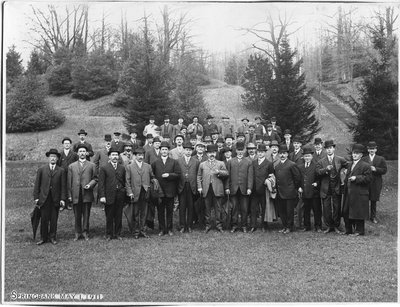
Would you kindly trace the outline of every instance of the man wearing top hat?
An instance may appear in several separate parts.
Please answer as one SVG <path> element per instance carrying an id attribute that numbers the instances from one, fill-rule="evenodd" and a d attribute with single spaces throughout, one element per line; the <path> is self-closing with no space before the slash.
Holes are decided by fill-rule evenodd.
<path id="1" fill-rule="evenodd" d="M 320 190 L 320 196 L 322 200 L 323 208 L 323 214 L 325 223 L 328 228 L 323 232 L 328 233 L 334 231 L 339 234 L 343 233 L 339 228 L 340 224 L 341 210 L 340 197 L 341 199 L 340 188 L 341 184 L 340 175 L 341 171 L 347 167 L 347 161 L 342 157 L 335 155 L 335 145 L 333 140 L 326 140 L 324 146 L 328 155 L 317 162 L 317 173 L 319 176 L 321 181 Z"/>
<path id="2" fill-rule="evenodd" d="M 301 231 L 307 231 L 311 230 L 311 210 L 313 211 L 314 221 L 314 230 L 318 232 L 322 232 L 322 211 L 320 198 L 319 193 L 319 182 L 316 171 L 316 162 L 313 158 L 314 148 L 310 145 L 303 147 L 303 163 L 298 164 L 299 169 L 302 175 L 301 187 L 299 187 L 299 193 L 303 201 L 304 205 L 304 227 Z"/>
<path id="3" fill-rule="evenodd" d="M 198 134 L 199 132 L 201 136 L 203 133 L 203 127 L 198 121 L 198 116 L 193 116 L 192 119 L 192 123 L 188 125 L 187 132 L 189 134 L 199 135 Z"/>
<path id="4" fill-rule="evenodd" d="M 184 156 L 185 149 L 184 149 L 183 145 L 184 141 L 184 137 L 182 135 L 178 134 L 179 135 L 176 135 L 174 139 L 174 142 L 176 145 L 177 146 L 169 151 L 169 156 L 173 159 L 177 160 L 182 157 Z"/>
<path id="5" fill-rule="evenodd" d="M 298 190 L 301 185 L 301 174 L 296 164 L 288 159 L 288 149 L 286 144 L 280 144 L 279 150 L 280 162 L 275 167 L 275 171 L 277 195 L 276 197 L 277 205 L 283 228 L 279 231 L 282 233 L 287 234 L 294 230 L 294 207 L 296 204 Z"/>
<path id="6" fill-rule="evenodd" d="M 261 228 L 263 232 L 267 229 L 267 224 L 264 220 L 265 212 L 266 208 L 265 185 L 264 185 L 267 178 L 274 177 L 274 169 L 272 163 L 266 159 L 266 154 L 267 150 L 265 144 L 260 144 L 257 150 L 257 160 L 252 161 L 253 171 L 253 184 L 252 191 L 250 199 L 250 232 L 253 232 L 257 230 L 257 217 L 261 214 Z M 261 206 L 261 212 L 258 211 Z"/>
<path id="7" fill-rule="evenodd" d="M 274 140 L 275 140 L 279 143 L 281 143 L 281 138 L 277 131 L 274 131 L 271 123 L 268 123 L 267 126 L 267 130 L 265 134 L 265 135 L 269 137 L 271 141 Z"/>
<path id="8" fill-rule="evenodd" d="M 229 175 L 227 180 L 225 193 L 231 196 L 233 206 L 232 211 L 232 227 L 231 232 L 234 233 L 239 226 L 242 228 L 243 232 L 247 232 L 247 218 L 248 214 L 249 198 L 252 192 L 254 176 L 253 173 L 253 166 L 252 161 L 244 157 L 245 146 L 243 143 L 239 143 L 236 148 L 237 152 L 237 156 L 229 161 L 227 164 L 227 168 Z M 239 213 L 241 217 L 241 220 L 239 224 Z"/>
<path id="9" fill-rule="evenodd" d="M 92 145 L 86 141 L 87 132 L 83 129 L 79 129 L 81 130 L 78 133 L 78 135 L 80 139 L 80 141 L 74 144 L 73 149 L 73 151 L 77 153 L 78 149 L 78 145 L 82 144 L 85 145 L 85 146 L 87 150 L 86 154 L 87 154 L 86 158 L 89 162 L 92 156 L 94 156 L 94 151 L 93 153 Z"/>
<path id="10" fill-rule="evenodd" d="M 279 136 L 282 134 L 282 131 L 281 127 L 276 124 L 277 119 L 276 118 L 274 115 L 272 118 L 271 116 L 271 121 L 270 119 L 272 126 L 272 130 L 276 132 Z"/>
<path id="11" fill-rule="evenodd" d="M 216 227 L 219 232 L 223 232 L 222 209 L 222 198 L 224 195 L 224 179 L 228 177 L 228 172 L 224 163 L 215 159 L 217 149 L 217 145 L 207 145 L 207 154 L 208 160 L 200 164 L 197 175 L 197 187 L 200 195 L 204 198 L 205 204 L 205 220 L 206 224 L 205 233 L 209 232 L 211 228 L 211 208 L 215 207 L 216 223 Z"/>
<path id="12" fill-rule="evenodd" d="M 152 148 L 145 152 L 145 162 L 151 165 L 154 162 L 161 157 L 161 149 L 160 151 L 161 140 L 157 137 L 156 136 L 153 140 L 153 144 Z"/>
<path id="13" fill-rule="evenodd" d="M 121 241 L 122 219 L 122 215 L 126 192 L 125 186 L 126 180 L 126 174 L 125 167 L 118 162 L 120 153 L 117 147 L 111 147 L 108 153 L 109 158 L 109 162 L 100 168 L 98 182 L 99 201 L 105 205 L 106 225 L 106 233 L 105 237 L 107 241 L 115 238 Z"/>
<path id="14" fill-rule="evenodd" d="M 321 138 L 318 137 L 314 139 L 314 151 L 313 158 L 315 162 L 317 162 L 327 156 L 326 150 L 323 147 L 323 143 Z"/>
<path id="15" fill-rule="evenodd" d="M 293 143 L 291 139 L 292 136 L 290 130 L 288 129 L 287 128 L 284 132 L 284 141 L 283 139 L 282 144 L 284 144 L 289 152 L 290 153 L 294 151 L 294 148 Z"/>
<path id="16" fill-rule="evenodd" d="M 256 116 L 255 119 L 255 133 L 256 135 L 260 135 L 262 136 L 266 134 L 266 129 L 264 125 L 262 123 L 261 125 L 261 120 L 262 120 L 260 116 Z"/>
<path id="17" fill-rule="evenodd" d="M 174 127 L 171 123 L 170 125 L 170 119 L 168 115 L 165 115 L 164 120 L 164 124 L 160 126 L 161 130 L 161 134 L 163 137 L 163 139 L 165 135 L 168 135 L 168 138 L 171 139 L 173 138 L 174 134 Z"/>
<path id="18" fill-rule="evenodd" d="M 377 150 L 377 145 L 375 141 L 370 141 L 367 145 L 368 155 L 361 159 L 369 164 L 372 172 L 372 176 L 369 188 L 370 212 L 370 219 L 374 224 L 378 223 L 378 220 L 376 218 L 376 209 L 377 201 L 379 201 L 381 191 L 382 187 L 382 175 L 386 174 L 387 170 L 387 167 L 385 158 L 376 154 Z"/>
<path id="19" fill-rule="evenodd" d="M 249 129 L 249 121 L 247 117 L 245 117 L 241 119 L 242 123 L 242 125 L 238 127 L 237 132 L 237 137 L 239 133 L 243 133 L 243 135 L 247 134 Z"/>
<path id="20" fill-rule="evenodd" d="M 157 134 L 155 129 L 159 127 L 155 124 L 155 119 L 154 115 L 151 115 L 149 118 L 149 124 L 145 126 L 144 131 L 143 129 L 143 134 L 146 138 L 148 134 L 152 134 L 154 137 Z"/>
<path id="21" fill-rule="evenodd" d="M 371 181 L 371 167 L 369 163 L 362 160 L 364 146 L 360 144 L 354 144 L 352 150 L 352 160 L 347 167 L 345 181 L 343 214 L 346 230 L 346 234 L 348 234 L 357 236 L 365 234 L 365 222 L 369 217 L 369 185 Z"/>
<path id="22" fill-rule="evenodd" d="M 40 208 L 41 218 L 40 232 L 41 236 L 41 240 L 36 244 L 41 245 L 45 243 L 49 240 L 53 244 L 57 244 L 56 237 L 58 215 L 60 206 L 65 208 L 66 190 L 66 177 L 64 168 L 57 165 L 57 161 L 61 156 L 57 149 L 50 149 L 46 154 L 49 163 L 39 168 L 36 176 L 33 193 L 35 205 Z"/>
<path id="23" fill-rule="evenodd" d="M 134 238 L 137 239 L 141 236 L 147 238 L 148 237 L 145 231 L 145 225 L 148 212 L 148 203 L 146 196 L 150 187 L 150 183 L 154 176 L 151 166 L 144 161 L 144 149 L 140 147 L 134 150 L 136 158 L 133 162 L 126 167 L 126 186 L 127 194 L 133 203 Z"/>
<path id="24" fill-rule="evenodd" d="M 155 178 L 158 180 L 163 193 L 161 201 L 157 206 L 159 225 L 160 229 L 159 236 L 166 234 L 173 236 L 173 220 L 174 198 L 177 194 L 177 190 L 178 182 L 181 172 L 179 164 L 176 160 L 169 158 L 169 153 L 170 145 L 166 142 L 161 142 L 160 148 L 161 154 L 160 158 L 153 162 L 151 165 Z"/>
<path id="25" fill-rule="evenodd" d="M 178 158 L 177 160 L 179 164 L 181 171 L 178 188 L 179 202 L 179 218 L 180 232 L 192 232 L 192 228 L 194 207 L 194 203 L 195 197 L 197 193 L 197 174 L 200 163 L 195 157 L 192 157 L 192 153 L 193 147 L 188 141 L 183 144 L 184 151 L 184 155 Z"/>
<path id="26" fill-rule="evenodd" d="M 214 122 L 214 118 L 212 115 L 208 115 L 206 119 L 206 124 L 204 124 L 203 129 L 204 136 L 205 135 L 212 135 L 212 134 L 215 130 L 217 134 L 219 134 L 219 130 L 217 125 Z"/>
<path id="27" fill-rule="evenodd" d="M 222 122 L 219 127 L 219 130 L 221 134 L 222 138 L 224 138 L 228 135 L 233 135 L 234 131 L 233 125 L 229 122 L 229 119 L 231 119 L 227 116 L 223 116 L 222 118 Z"/>
<path id="28" fill-rule="evenodd" d="M 94 163 L 96 167 L 96 171 L 99 172 L 100 167 L 105 165 L 107 164 L 109 160 L 109 155 L 108 157 L 109 150 L 111 147 L 111 140 L 112 142 L 111 136 L 110 134 L 106 134 L 104 137 L 104 142 L 105 140 L 104 146 L 105 144 L 104 148 L 97 151 L 95 155 L 94 154 L 93 163 Z"/>
<path id="29" fill-rule="evenodd" d="M 89 222 L 91 206 L 94 199 L 93 190 L 98 181 L 98 173 L 95 164 L 86 160 L 87 154 L 87 150 L 85 144 L 79 144 L 77 149 L 79 160 L 69 165 L 68 169 L 67 186 L 68 198 L 71 203 L 72 201 L 75 220 L 75 236 L 74 241 L 77 241 L 83 234 L 84 240 L 89 240 Z M 82 227 L 82 218 L 83 220 L 83 230 Z"/>
<path id="30" fill-rule="evenodd" d="M 111 147 L 118 149 L 118 150 L 121 154 L 124 150 L 124 142 L 120 140 L 121 133 L 119 132 L 114 132 L 114 138 L 111 143 Z"/>

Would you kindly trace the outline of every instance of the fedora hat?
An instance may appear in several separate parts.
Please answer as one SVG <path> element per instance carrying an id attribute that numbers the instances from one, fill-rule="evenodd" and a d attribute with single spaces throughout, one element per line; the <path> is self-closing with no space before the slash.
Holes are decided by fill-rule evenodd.
<path id="1" fill-rule="evenodd" d="M 53 154 L 57 155 L 58 159 L 59 157 L 60 159 L 61 155 L 58 151 L 58 150 L 53 148 L 51 149 L 47 152 L 46 151 L 46 155 L 45 153 L 46 157 L 48 157 L 51 155 L 49 154 Z"/>
<path id="2" fill-rule="evenodd" d="M 368 150 L 369 149 L 372 149 L 377 148 L 377 145 L 375 141 L 369 141 L 367 145 Z"/>
<path id="3" fill-rule="evenodd" d="M 289 152 L 289 151 L 286 145 L 285 144 L 281 144 L 279 147 L 279 153 L 285 152 Z"/>
<path id="4" fill-rule="evenodd" d="M 314 151 L 313 147 L 309 146 L 304 146 L 303 149 L 303 155 L 309 154 L 313 154 L 314 152 Z"/>
<path id="5" fill-rule="evenodd" d="M 292 141 L 293 143 L 298 142 L 296 143 L 301 143 L 302 145 L 302 141 L 299 136 L 295 136 Z"/>
<path id="6" fill-rule="evenodd" d="M 315 145 L 320 144 L 324 143 L 323 142 L 321 138 L 318 137 L 314 139 L 314 143 Z"/>
<path id="7" fill-rule="evenodd" d="M 83 129 L 79 129 L 81 130 L 77 133 L 78 135 L 83 134 L 87 135 L 87 132 Z"/>
<path id="8" fill-rule="evenodd" d="M 62 141 L 62 145 L 64 142 L 64 141 L 68 140 L 72 145 L 72 140 L 68 137 L 64 137 Z"/>
<path id="9" fill-rule="evenodd" d="M 354 144 L 352 148 L 352 152 L 355 153 L 363 153 L 364 151 L 364 146 L 361 144 Z"/>
<path id="10" fill-rule="evenodd" d="M 76 151 L 77 151 L 81 148 L 83 148 L 87 151 L 88 150 L 86 145 L 81 143 L 77 145 Z"/>
<path id="11" fill-rule="evenodd" d="M 160 148 L 165 147 L 169 149 L 170 149 L 170 143 L 166 141 L 162 141 L 160 147 Z"/>
<path id="12" fill-rule="evenodd" d="M 270 144 L 270 147 L 275 146 L 279 148 L 279 144 L 277 140 L 272 140 Z"/>
<path id="13" fill-rule="evenodd" d="M 108 156 L 109 155 L 114 152 L 117 152 L 119 156 L 120 152 L 118 148 L 113 146 L 113 147 L 110 148 L 108 152 Z"/>
<path id="14" fill-rule="evenodd" d="M 160 138 L 159 137 L 155 137 L 153 140 L 153 143 L 160 142 L 161 142 Z"/>
<path id="15" fill-rule="evenodd" d="M 183 148 L 188 148 L 193 149 L 193 147 L 191 143 L 190 142 L 186 142 L 183 144 Z"/>
<path id="16" fill-rule="evenodd" d="M 212 145 L 207 145 L 207 150 L 205 151 L 210 152 L 217 152 L 218 150 L 218 149 L 217 145 L 211 144 Z"/>
<path id="17" fill-rule="evenodd" d="M 327 148 L 331 146 L 335 147 L 336 145 L 333 140 L 329 140 L 325 141 L 324 147 Z"/>

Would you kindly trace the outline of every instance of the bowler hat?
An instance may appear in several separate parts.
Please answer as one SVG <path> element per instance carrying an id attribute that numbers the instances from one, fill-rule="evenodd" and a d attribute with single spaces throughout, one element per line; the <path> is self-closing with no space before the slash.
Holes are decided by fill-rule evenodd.
<path id="1" fill-rule="evenodd" d="M 132 153 L 137 154 L 144 154 L 145 152 L 143 148 L 144 147 L 139 147 L 137 148 L 132 151 Z"/>
<path id="2" fill-rule="evenodd" d="M 104 137 L 104 140 L 107 142 L 111 142 L 112 139 L 110 134 L 106 134 Z"/>
<path id="3" fill-rule="evenodd" d="M 206 121 L 207 120 L 215 118 L 211 115 L 207 115 Z"/>
<path id="4" fill-rule="evenodd" d="M 232 134 L 227 134 L 225 137 L 225 140 L 228 138 L 234 139 L 233 138 Z"/>
<path id="5" fill-rule="evenodd" d="M 148 139 L 153 138 L 153 134 L 150 134 L 150 133 L 146 135 L 147 140 Z"/>
<path id="6" fill-rule="evenodd" d="M 186 125 L 182 125 L 180 129 L 181 132 L 183 129 L 187 129 L 187 126 Z"/>
<path id="7" fill-rule="evenodd" d="M 87 151 L 88 150 L 86 145 L 81 143 L 80 142 L 77 146 L 76 151 L 77 151 L 81 148 L 83 148 Z"/>
<path id="8" fill-rule="evenodd" d="M 243 142 L 240 142 L 236 143 L 236 150 L 237 150 L 241 151 L 245 149 L 245 144 Z"/>
<path id="9" fill-rule="evenodd" d="M 212 130 L 214 131 L 211 131 L 211 135 L 218 134 L 220 133 L 216 130 Z"/>
<path id="10" fill-rule="evenodd" d="M 159 137 L 155 137 L 153 140 L 153 143 L 160 142 L 161 142 L 160 138 Z"/>
<path id="11" fill-rule="evenodd" d="M 137 134 L 138 133 L 136 128 L 132 128 L 134 127 L 130 128 L 129 132 L 130 134 L 135 133 Z"/>
<path id="12" fill-rule="evenodd" d="M 237 135 L 237 137 L 245 137 L 245 134 L 242 132 L 238 132 Z"/>
<path id="13" fill-rule="evenodd" d="M 193 115 L 195 116 L 192 116 L 192 121 L 195 117 L 196 118 L 198 119 L 199 117 L 197 115 Z"/>
<path id="14" fill-rule="evenodd" d="M 232 148 L 228 147 L 229 146 L 224 146 L 221 150 L 222 153 L 228 152 L 228 151 L 232 152 Z"/>
<path id="15" fill-rule="evenodd" d="M 87 133 L 84 129 L 80 129 L 80 132 L 79 130 L 78 135 L 83 134 L 87 135 Z"/>
<path id="16" fill-rule="evenodd" d="M 284 131 L 284 135 L 289 134 L 290 136 L 291 132 L 289 129 L 285 129 Z"/>
<path id="17" fill-rule="evenodd" d="M 264 144 L 259 144 L 257 147 L 257 151 L 267 151 L 266 145 Z"/>
<path id="18" fill-rule="evenodd" d="M 289 151 L 286 145 L 285 144 L 281 144 L 279 147 L 279 153 L 285 152 L 289 152 Z"/>
<path id="19" fill-rule="evenodd" d="M 327 148 L 331 146 L 335 147 L 336 145 L 333 140 L 329 140 L 325 141 L 324 147 Z"/>
<path id="20" fill-rule="evenodd" d="M 301 137 L 295 136 L 292 141 L 293 143 L 298 142 L 296 143 L 301 143 L 302 145 L 302 140 L 299 138 Z"/>
<path id="21" fill-rule="evenodd" d="M 174 138 L 174 140 L 175 142 L 177 137 L 181 137 L 182 139 L 183 140 L 184 140 L 184 136 L 180 134 L 177 134 Z"/>
<path id="22" fill-rule="evenodd" d="M 314 150 L 312 146 L 306 145 L 308 146 L 304 146 L 303 149 L 303 155 L 309 154 L 313 154 L 314 152 Z"/>
<path id="23" fill-rule="evenodd" d="M 46 157 L 48 157 L 51 155 L 49 154 L 53 154 L 57 155 L 58 158 L 60 158 L 61 154 L 59 153 L 57 149 L 51 148 L 53 149 L 50 149 L 47 153 L 46 151 L 46 155 L 45 153 Z"/>
<path id="24" fill-rule="evenodd" d="M 249 119 L 246 117 L 245 117 L 241 119 L 241 121 L 245 121 L 245 120 L 249 122 Z"/>
<path id="25" fill-rule="evenodd" d="M 314 139 L 314 144 L 317 145 L 318 144 L 322 144 L 323 143 L 321 138 L 318 137 Z"/>
<path id="26" fill-rule="evenodd" d="M 354 144 L 352 148 L 352 152 L 357 153 L 363 153 L 364 151 L 364 146 L 361 144 Z"/>
<path id="27" fill-rule="evenodd" d="M 122 134 L 119 132 L 114 132 L 115 137 L 116 136 L 120 136 Z"/>
<path id="28" fill-rule="evenodd" d="M 255 128 L 255 124 L 254 123 L 250 123 L 252 124 L 249 124 L 249 129 L 251 127 Z"/>
<path id="29" fill-rule="evenodd" d="M 160 148 L 165 147 L 169 149 L 170 147 L 170 143 L 166 141 L 162 141 L 160 147 Z"/>
<path id="30" fill-rule="evenodd" d="M 274 126 L 270 123 L 268 123 L 267 126 L 267 128 L 270 127 L 272 128 Z"/>
<path id="31" fill-rule="evenodd" d="M 377 148 L 377 145 L 375 141 L 370 141 L 369 143 L 368 141 L 367 148 L 370 149 Z"/>
<path id="32" fill-rule="evenodd" d="M 218 137 L 217 141 L 215 142 L 220 143 L 224 143 L 224 139 L 222 137 Z"/>
<path id="33" fill-rule="evenodd" d="M 108 156 L 109 155 L 114 152 L 117 152 L 119 156 L 120 152 L 119 149 L 116 147 L 111 147 L 108 152 Z"/>
<path id="34" fill-rule="evenodd" d="M 72 145 L 72 140 L 68 137 L 64 137 L 62 141 L 62 145 L 64 142 L 64 141 L 68 140 Z"/>
<path id="35" fill-rule="evenodd" d="M 254 143 L 250 143 L 252 142 L 248 143 L 247 147 L 245 148 L 250 149 L 257 149 L 257 148 Z"/>
<path id="36" fill-rule="evenodd" d="M 164 120 L 169 120 L 170 119 L 168 115 L 165 115 L 164 118 Z"/>
<path id="37" fill-rule="evenodd" d="M 217 152 L 218 150 L 218 149 L 217 145 L 213 144 L 209 145 L 207 145 L 207 150 L 205 151 L 210 152 Z"/>
<path id="38" fill-rule="evenodd" d="M 222 116 L 222 119 L 231 119 L 227 116 Z"/>
<path id="39" fill-rule="evenodd" d="M 256 121 L 257 119 L 261 120 L 261 117 L 260 116 L 256 116 L 255 119 Z"/>
<path id="40" fill-rule="evenodd" d="M 188 148 L 193 149 L 193 147 L 191 143 L 190 142 L 186 142 L 183 144 L 183 148 Z"/>
<path id="41" fill-rule="evenodd" d="M 277 140 L 272 140 L 270 144 L 270 147 L 275 146 L 279 147 L 280 146 Z"/>

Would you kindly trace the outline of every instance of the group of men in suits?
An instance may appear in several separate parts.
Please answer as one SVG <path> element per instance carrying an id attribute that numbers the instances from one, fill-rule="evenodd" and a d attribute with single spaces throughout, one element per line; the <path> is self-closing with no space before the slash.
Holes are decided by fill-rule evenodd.
<path id="1" fill-rule="evenodd" d="M 254 232 L 259 228 L 263 231 L 268 230 L 268 223 L 281 219 L 282 227 L 281 232 L 285 234 L 295 231 L 294 218 L 296 204 L 300 228 L 304 231 L 311 230 L 311 211 L 313 211 L 315 231 L 322 232 L 322 217 L 326 226 L 325 233 L 332 232 L 361 235 L 365 233 L 364 220 L 369 218 L 376 224 L 376 206 L 382 186 L 382 176 L 387 170 L 384 158 L 376 154 L 377 147 L 375 141 L 368 144 L 368 156 L 362 157 L 363 145 L 355 144 L 352 149 L 352 162 L 336 155 L 334 140 L 327 140 L 324 145 L 320 138 L 315 138 L 313 145 L 302 146 L 302 140 L 294 136 L 293 141 L 289 130 L 283 131 L 283 141 L 279 142 L 282 131 L 273 118 L 267 129 L 259 123 L 261 118 L 256 118 L 256 124 L 249 124 L 245 117 L 234 138 L 226 121 L 218 131 L 210 116 L 203 128 L 195 116 L 192 123 L 187 128 L 182 121 L 172 127 L 167 118 L 161 128 L 164 133 L 171 133 L 171 139 L 157 136 L 159 131 L 152 118 L 145 129 L 147 143 L 143 146 L 137 138 L 137 131 L 132 131 L 130 140 L 123 142 L 118 131 L 111 141 L 111 135 L 105 135 L 105 148 L 95 153 L 86 139 L 87 133 L 82 128 L 78 133 L 80 140 L 75 145 L 68 136 L 62 139 L 63 150 L 59 153 L 56 149 L 51 149 L 46 153 L 49 163 L 38 170 L 34 191 L 35 203 L 42 211 L 41 240 L 38 245 L 48 241 L 57 245 L 56 236 L 58 213 L 65 209 L 73 209 L 75 220 L 75 240 L 84 239 L 89 241 L 89 223 L 91 206 L 94 200 L 94 187 L 98 184 L 98 200 L 105 205 L 106 225 L 106 241 L 114 238 L 121 239 L 123 207 L 131 200 L 134 238 L 148 237 L 147 230 L 153 227 L 156 208 L 160 235 L 173 235 L 173 221 L 174 201 L 179 200 L 179 228 L 180 233 L 191 232 L 196 223 L 205 226 L 205 233 L 209 232 L 214 223 L 217 231 L 229 230 L 233 232 L 238 230 Z M 205 143 L 202 138 L 204 131 L 218 135 Z M 340 229 L 341 216 L 345 223 L 345 232 Z M 155 198 L 150 196 L 155 188 L 158 194 Z M 213 209 L 215 213 L 215 218 L 210 217 Z"/>

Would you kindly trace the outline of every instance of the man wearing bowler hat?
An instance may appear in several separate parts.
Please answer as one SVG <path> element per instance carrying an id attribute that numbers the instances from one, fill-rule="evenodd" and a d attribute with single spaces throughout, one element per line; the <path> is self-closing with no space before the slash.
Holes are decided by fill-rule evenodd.
<path id="1" fill-rule="evenodd" d="M 74 144 L 73 149 L 73 151 L 77 153 L 78 151 L 78 145 L 82 144 L 85 145 L 85 146 L 87 150 L 86 154 L 87 154 L 86 158 L 89 162 L 92 156 L 94 156 L 94 151 L 93 153 L 92 145 L 86 141 L 87 132 L 83 129 L 79 129 L 81 130 L 78 133 L 78 135 L 80 139 L 80 141 Z"/>
<path id="2" fill-rule="evenodd" d="M 282 233 L 287 234 L 294 230 L 294 207 L 296 204 L 298 190 L 301 185 L 301 174 L 296 164 L 288 159 L 288 149 L 286 144 L 280 144 L 279 150 L 280 162 L 275 167 L 275 171 L 277 194 L 276 201 L 277 199 L 277 205 L 282 223 L 283 227 L 280 231 Z"/>
<path id="3" fill-rule="evenodd" d="M 137 239 L 141 236 L 147 238 L 148 237 L 145 231 L 145 226 L 148 209 L 148 200 L 146 199 L 146 195 L 150 187 L 151 180 L 154 178 L 153 172 L 151 166 L 144 161 L 144 149 L 140 147 L 134 150 L 136 158 L 133 162 L 126 167 L 126 186 L 127 194 L 133 203 L 134 238 Z"/>
<path id="4" fill-rule="evenodd" d="M 41 236 L 41 240 L 36 244 L 41 245 L 45 243 L 49 240 L 53 244 L 57 244 L 56 237 L 58 215 L 60 206 L 65 207 L 66 191 L 66 178 L 64 169 L 56 164 L 60 156 L 59 152 L 55 149 L 50 149 L 46 154 L 49 163 L 43 166 L 38 169 L 34 186 L 33 197 L 34 197 L 35 205 L 40 208 L 41 218 L 40 232 Z"/>
<path id="5" fill-rule="evenodd" d="M 271 143 L 270 148 L 271 146 L 271 153 L 266 156 L 267 160 L 268 160 L 273 163 L 275 169 L 276 165 L 280 162 L 279 151 L 279 145 L 277 141 L 275 140 L 274 139 Z"/>
<path id="6" fill-rule="evenodd" d="M 164 234 L 173 235 L 173 220 L 174 198 L 177 194 L 178 190 L 177 191 L 178 182 L 181 172 L 179 165 L 177 161 L 169 157 L 169 152 L 170 146 L 168 142 L 161 142 L 160 149 L 161 157 L 154 161 L 151 165 L 155 178 L 158 180 L 163 193 L 161 201 L 157 206 L 159 225 L 160 229 L 159 236 L 163 236 Z"/>
<path id="7" fill-rule="evenodd" d="M 85 144 L 79 144 L 77 149 L 79 160 L 69 165 L 68 170 L 67 184 L 68 198 L 71 203 L 72 201 L 75 220 L 75 236 L 74 241 L 77 241 L 83 234 L 84 240 L 89 240 L 89 222 L 91 206 L 94 199 L 93 190 L 98 181 L 98 173 L 95 164 L 86 160 L 87 154 L 87 150 Z M 83 233 L 82 230 L 82 218 L 83 220 Z"/>
<path id="8" fill-rule="evenodd" d="M 318 233 L 322 232 L 322 220 L 321 222 L 322 212 L 321 203 L 319 193 L 319 182 L 316 171 L 316 163 L 313 158 L 314 148 L 310 145 L 303 147 L 303 163 L 298 164 L 299 169 L 302 175 L 301 187 L 299 187 L 299 193 L 303 201 L 304 205 L 304 226 L 303 231 L 307 231 L 311 230 L 311 210 L 313 211 L 314 221 L 314 228 Z"/>
<path id="9" fill-rule="evenodd" d="M 118 150 L 121 154 L 124 150 L 124 142 L 120 140 L 121 133 L 119 132 L 114 132 L 114 138 L 111 143 L 111 147 L 114 148 L 118 149 Z"/>
<path id="10" fill-rule="evenodd" d="M 99 201 L 105 205 L 106 225 L 106 232 L 105 239 L 108 241 L 114 238 L 121 240 L 122 220 L 122 215 L 126 192 L 125 186 L 126 180 L 126 174 L 125 167 L 118 162 L 120 153 L 117 147 L 111 147 L 108 153 L 109 161 L 106 165 L 100 167 L 98 183 Z"/>
<path id="11" fill-rule="evenodd" d="M 174 139 L 174 143 L 176 144 L 176 147 L 170 150 L 169 155 L 172 159 L 178 160 L 180 158 L 184 156 L 185 150 L 183 146 L 184 141 L 184 137 L 182 135 L 178 134 L 177 134 Z"/>
<path id="12" fill-rule="evenodd" d="M 340 189 L 341 182 L 340 177 L 341 170 L 347 167 L 347 161 L 342 157 L 335 155 L 335 145 L 333 140 L 327 140 L 325 143 L 325 148 L 328 155 L 317 162 L 317 173 L 321 179 L 320 192 L 320 197 L 322 198 L 323 210 L 323 214 L 325 223 L 328 228 L 323 232 L 328 233 L 334 231 L 339 234 L 344 233 L 339 229 L 340 223 L 341 211 L 340 196 L 341 198 Z"/>
<path id="13" fill-rule="evenodd" d="M 174 134 L 174 127 L 171 123 L 170 125 L 170 119 L 168 115 L 165 115 L 164 120 L 164 124 L 160 126 L 161 130 L 161 134 L 163 137 L 163 139 L 167 135 L 170 140 L 173 138 Z"/>
<path id="14" fill-rule="evenodd" d="M 369 185 L 371 181 L 371 167 L 369 163 L 362 160 L 364 146 L 360 144 L 354 144 L 352 150 L 352 160 L 347 167 L 345 181 L 343 215 L 345 223 L 346 233 L 347 234 L 358 236 L 365 234 L 365 222 L 369 217 Z"/>
<path id="15" fill-rule="evenodd" d="M 284 139 L 282 143 L 283 144 L 287 147 L 287 149 L 289 152 L 290 153 L 294 151 L 294 146 L 291 137 L 292 137 L 291 132 L 289 129 L 286 129 L 284 132 Z"/>
<path id="16" fill-rule="evenodd" d="M 211 228 L 211 209 L 214 205 L 216 218 L 216 227 L 219 232 L 223 232 L 222 209 L 222 198 L 224 195 L 224 179 L 228 177 L 228 172 L 224 163 L 215 159 L 217 151 L 217 145 L 207 145 L 207 152 L 208 160 L 204 162 L 200 163 L 197 176 L 197 186 L 200 196 L 204 198 L 205 204 L 205 222 L 206 224 L 205 233 L 209 232 Z"/>
<path id="17" fill-rule="evenodd" d="M 376 155 L 377 149 L 377 145 L 375 141 L 370 141 L 367 145 L 368 155 L 361 159 L 369 164 L 372 172 L 372 177 L 369 188 L 370 212 L 370 219 L 374 224 L 378 223 L 378 220 L 376 218 L 376 209 L 377 201 L 379 201 L 381 191 L 382 187 L 382 175 L 386 174 L 387 170 L 386 162 L 384 157 Z"/>
<path id="18" fill-rule="evenodd" d="M 161 157 L 161 148 L 160 150 L 161 141 L 159 137 L 155 137 L 153 140 L 153 144 L 152 148 L 148 150 L 145 154 L 145 162 L 151 165 L 152 163 Z M 167 142 L 168 144 L 170 143 L 168 142 Z"/>
<path id="19" fill-rule="evenodd" d="M 327 156 L 326 150 L 323 147 L 323 143 L 321 138 L 318 137 L 314 139 L 314 151 L 313 158 L 315 162 L 317 162 Z"/>

